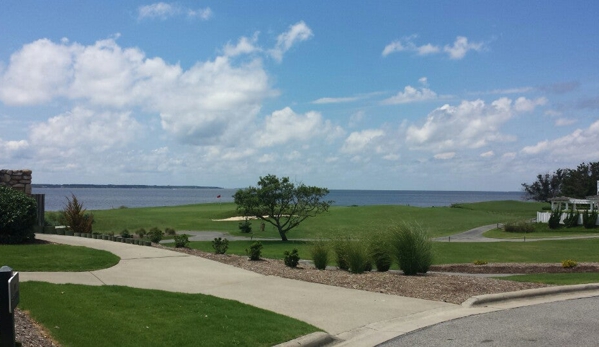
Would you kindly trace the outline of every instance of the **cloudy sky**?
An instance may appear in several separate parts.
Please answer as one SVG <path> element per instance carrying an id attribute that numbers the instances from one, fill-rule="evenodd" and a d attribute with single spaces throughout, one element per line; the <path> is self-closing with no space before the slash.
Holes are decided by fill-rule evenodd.
<path id="1" fill-rule="evenodd" d="M 0 2 L 0 168 L 33 170 L 34 183 L 61 183 L 206 185 L 236 188 L 255 184 L 259 177 L 270 173 L 314 185 L 337 189 L 458 190 L 518 191 L 522 182 L 533 182 L 536 174 L 599 159 L 599 2 L 593 1 L 282 1 L 26 1 L 9 0 Z"/>

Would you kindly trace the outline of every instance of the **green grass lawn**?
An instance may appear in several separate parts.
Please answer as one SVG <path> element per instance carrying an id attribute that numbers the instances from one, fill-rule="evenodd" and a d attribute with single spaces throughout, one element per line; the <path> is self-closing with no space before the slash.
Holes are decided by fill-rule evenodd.
<path id="1" fill-rule="evenodd" d="M 558 263 L 566 259 L 571 259 L 581 262 L 599 262 L 599 239 L 586 239 L 582 240 L 561 240 L 526 242 L 501 242 L 483 243 L 433 242 L 434 264 L 471 263 L 477 260 L 483 260 L 493 263 L 515 262 L 530 263 Z M 262 254 L 264 258 L 282 259 L 284 251 L 290 251 L 294 248 L 297 248 L 301 259 L 311 259 L 309 248 L 309 242 L 293 241 L 286 242 L 278 241 L 261 241 L 263 245 Z M 230 241 L 228 254 L 246 255 L 245 250 L 251 245 L 252 241 Z M 191 242 L 189 247 L 213 253 L 211 242 Z M 333 265 L 332 255 L 329 265 Z"/>
<path id="2" fill-rule="evenodd" d="M 453 207 L 433 207 L 427 208 L 392 205 L 343 207 L 333 206 L 329 212 L 309 219 L 288 233 L 288 238 L 327 238 L 341 235 L 367 237 L 369 233 L 388 228 L 403 222 L 418 223 L 430 232 L 432 236 L 444 236 L 468 230 L 479 226 L 534 217 L 536 212 L 547 204 L 512 201 L 458 204 Z M 238 215 L 234 203 L 223 203 L 221 204 L 202 204 L 168 207 L 134 208 L 93 211 L 96 221 L 93 227 L 95 231 L 104 232 L 112 231 L 117 233 L 126 228 L 132 232 L 140 228 L 148 229 L 155 226 L 161 229 L 170 227 L 176 230 L 213 231 L 225 231 L 237 235 L 248 235 L 239 233 L 238 222 L 216 222 L 212 219 L 222 219 Z M 259 231 L 259 221 L 252 223 L 255 237 L 280 238 L 274 228 L 268 224 L 264 232 Z"/>
<path id="3" fill-rule="evenodd" d="M 497 278 L 503 280 L 508 280 L 524 282 L 532 282 L 559 285 L 568 285 L 592 283 L 599 283 L 599 273 L 556 273 L 552 274 L 540 274 L 518 275 Z"/>
<path id="4" fill-rule="evenodd" d="M 146 290 L 117 286 L 89 286 L 66 284 L 53 284 L 38 282 L 25 282 L 20 285 L 21 295 L 20 308 L 29 311 L 33 319 L 45 326 L 62 346 L 83 346 L 90 347 L 111 346 L 130 347 L 145 346 L 271 346 L 320 330 L 308 324 L 285 316 L 237 302 L 200 294 L 190 294 L 176 293 L 154 290 Z"/>
<path id="5" fill-rule="evenodd" d="M 483 235 L 490 238 L 509 239 L 522 239 L 523 237 L 530 238 L 546 238 L 557 237 L 580 236 L 599 236 L 599 227 L 591 229 L 586 229 L 582 226 L 579 226 L 571 228 L 562 227 L 558 229 L 550 229 L 547 223 L 534 223 L 533 225 L 535 230 L 531 233 L 522 233 L 506 232 L 501 229 L 494 229 L 484 233 Z"/>
<path id="6" fill-rule="evenodd" d="M 84 247 L 55 244 L 27 244 L 23 245 L 0 245 L 0 266 L 7 265 L 17 271 L 39 271 L 43 272 L 54 271 L 89 271 L 107 268 L 115 265 L 120 261 L 119 257 L 111 253 L 105 251 L 92 249 Z"/>

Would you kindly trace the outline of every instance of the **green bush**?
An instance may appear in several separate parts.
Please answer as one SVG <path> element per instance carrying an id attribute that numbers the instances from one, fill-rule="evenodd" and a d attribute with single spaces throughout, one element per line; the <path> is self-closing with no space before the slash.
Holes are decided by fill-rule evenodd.
<path id="1" fill-rule="evenodd" d="M 475 260 L 473 263 L 473 264 L 478 266 L 482 265 L 486 265 L 489 263 L 485 260 Z"/>
<path id="2" fill-rule="evenodd" d="M 130 233 L 127 229 L 123 229 L 120 233 L 120 236 L 123 238 L 130 238 L 132 237 Z"/>
<path id="3" fill-rule="evenodd" d="M 389 270 L 393 262 L 392 255 L 389 245 L 388 241 L 383 234 L 379 233 L 373 236 L 370 242 L 369 249 L 369 255 L 373 262 L 378 272 L 385 272 Z"/>
<path id="4" fill-rule="evenodd" d="M 526 221 L 517 221 L 515 222 L 509 222 L 504 224 L 504 231 L 508 232 L 521 233 L 531 233 L 535 231 L 535 229 L 534 225 Z"/>
<path id="5" fill-rule="evenodd" d="M 320 270 L 324 270 L 328 264 L 329 256 L 329 243 L 325 241 L 319 240 L 311 243 L 310 249 L 310 253 L 313 261 L 316 268 Z"/>
<path id="6" fill-rule="evenodd" d="M 415 275 L 418 273 L 426 273 L 432 263 L 433 254 L 432 253 L 432 242 L 426 232 L 419 226 L 415 226 L 404 224 L 391 230 L 391 244 L 394 248 L 396 258 L 400 268 L 405 275 Z"/>
<path id="7" fill-rule="evenodd" d="M 248 219 L 245 219 L 243 222 L 239 223 L 238 229 L 239 227 L 240 232 L 245 233 L 251 233 L 252 229 L 251 224 Z"/>
<path id="8" fill-rule="evenodd" d="M 562 261 L 562 267 L 565 268 L 573 268 L 577 266 L 579 264 L 576 261 L 568 259 L 569 260 L 566 260 Z"/>
<path id="9" fill-rule="evenodd" d="M 54 226 L 67 225 L 66 220 L 63 211 L 49 211 L 51 212 L 46 212 L 45 215 L 44 221 L 46 226 Z"/>
<path id="10" fill-rule="evenodd" d="M 143 228 L 141 228 L 137 230 L 136 229 L 135 233 L 139 238 L 143 238 L 146 234 L 147 233 L 145 229 Z"/>
<path id="11" fill-rule="evenodd" d="M 175 246 L 177 248 L 183 248 L 188 246 L 189 244 L 189 235 L 185 234 L 179 234 L 181 235 L 176 235 L 174 236 Z"/>
<path id="12" fill-rule="evenodd" d="M 162 237 L 163 235 L 161 230 L 155 227 L 152 227 L 147 234 L 147 236 L 150 240 L 151 242 L 155 243 L 159 243 L 162 239 Z"/>
<path id="13" fill-rule="evenodd" d="M 35 239 L 34 228 L 37 217 L 37 204 L 35 199 L 19 191 L 4 186 L 0 186 L 0 244 L 15 244 L 29 242 Z"/>
<path id="14" fill-rule="evenodd" d="M 588 210 L 586 210 L 583 215 L 583 224 L 584 228 L 588 229 L 592 229 L 596 227 L 597 217 L 598 219 L 598 214 L 596 210 L 595 210 L 591 212 Z"/>
<path id="15" fill-rule="evenodd" d="M 216 254 L 225 254 L 228 249 L 228 240 L 225 238 L 223 239 L 219 237 L 215 238 L 212 242 L 212 246 L 215 251 Z"/>
<path id="16" fill-rule="evenodd" d="M 284 252 L 284 261 L 285 265 L 292 268 L 296 268 L 299 262 L 300 258 L 297 249 L 293 249 L 291 252 L 287 251 Z"/>
<path id="17" fill-rule="evenodd" d="M 176 231 L 172 228 L 167 227 L 166 229 L 165 227 L 164 233 L 167 235 L 172 236 L 176 235 Z"/>
<path id="18" fill-rule="evenodd" d="M 578 221 L 580 216 L 580 212 L 571 210 L 564 219 L 564 225 L 568 228 L 576 227 L 578 225 Z"/>
<path id="19" fill-rule="evenodd" d="M 557 209 L 553 211 L 552 210 L 548 223 L 548 225 L 550 229 L 558 229 L 560 226 L 560 222 L 562 213 L 561 209 Z"/>
<path id="20" fill-rule="evenodd" d="M 260 260 L 261 255 L 261 251 L 263 247 L 263 245 L 259 242 L 253 242 L 249 249 L 245 249 L 246 253 L 249 257 L 249 259 L 253 261 Z"/>
<path id="21" fill-rule="evenodd" d="M 73 232 L 82 233 L 92 233 L 92 225 L 94 222 L 93 218 L 93 214 L 87 213 L 85 208 L 83 208 L 83 204 L 79 202 L 75 195 L 71 193 L 71 199 L 67 198 L 67 203 L 64 208 L 63 211 L 66 224 Z"/>
<path id="22" fill-rule="evenodd" d="M 349 269 L 349 265 L 347 261 L 347 250 L 348 246 L 346 245 L 351 241 L 347 238 L 338 238 L 332 242 L 332 247 L 335 254 L 335 259 L 338 269 L 348 271 Z"/>

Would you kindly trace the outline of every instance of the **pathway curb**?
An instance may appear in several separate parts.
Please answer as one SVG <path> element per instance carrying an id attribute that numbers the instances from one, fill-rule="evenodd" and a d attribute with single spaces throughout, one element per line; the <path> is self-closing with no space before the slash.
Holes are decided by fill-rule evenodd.
<path id="1" fill-rule="evenodd" d="M 273 347 L 294 347 L 298 346 L 305 347 L 320 347 L 328 345 L 337 340 L 330 335 L 324 332 L 316 332 L 306 335 L 302 336 L 293 340 L 276 345 Z"/>
<path id="2" fill-rule="evenodd" d="M 597 291 L 599 295 L 599 283 L 592 283 L 590 284 L 586 284 L 563 286 L 539 288 L 537 289 L 530 289 L 513 292 L 491 294 L 475 296 L 468 299 L 462 303 L 462 307 L 476 307 L 498 302 L 530 298 L 578 292 Z"/>

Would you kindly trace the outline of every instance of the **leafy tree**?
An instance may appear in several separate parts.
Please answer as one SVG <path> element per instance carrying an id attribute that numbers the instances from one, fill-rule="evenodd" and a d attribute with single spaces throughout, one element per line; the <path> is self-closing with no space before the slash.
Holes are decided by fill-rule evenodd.
<path id="1" fill-rule="evenodd" d="M 543 175 L 541 174 L 537 175 L 537 181 L 529 185 L 530 184 L 523 183 L 522 185 L 528 200 L 542 201 L 546 201 L 561 194 L 561 189 L 564 178 L 564 172 L 562 169 L 558 169 L 552 174 L 547 173 Z"/>
<path id="2" fill-rule="evenodd" d="M 297 226 L 306 219 L 328 211 L 332 201 L 324 201 L 323 198 L 329 193 L 328 189 L 311 186 L 307 186 L 303 184 L 296 185 L 290 181 L 288 177 L 279 178 L 274 175 L 268 175 L 259 179 L 256 187 L 250 187 L 238 190 L 234 196 L 234 200 L 237 205 L 237 209 L 245 216 L 253 216 L 273 225 L 277 229 L 282 240 L 287 241 L 287 232 Z"/>

